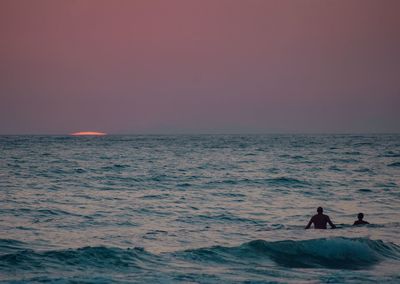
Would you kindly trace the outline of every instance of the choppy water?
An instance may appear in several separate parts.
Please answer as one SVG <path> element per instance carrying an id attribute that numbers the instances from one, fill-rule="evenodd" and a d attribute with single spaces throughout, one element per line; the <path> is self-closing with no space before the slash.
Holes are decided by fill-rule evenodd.
<path id="1" fill-rule="evenodd" d="M 77 282 L 204 283 L 320 283 L 355 283 L 400 283 L 400 135 L 207 135 L 179 136 L 115 136 L 93 137 L 31 136 L 0 136 L 0 282 Z M 340 228 L 333 230 L 303 230 L 317 206 L 323 206 L 325 211 Z M 359 211 L 372 225 L 366 227 L 351 227 Z"/>

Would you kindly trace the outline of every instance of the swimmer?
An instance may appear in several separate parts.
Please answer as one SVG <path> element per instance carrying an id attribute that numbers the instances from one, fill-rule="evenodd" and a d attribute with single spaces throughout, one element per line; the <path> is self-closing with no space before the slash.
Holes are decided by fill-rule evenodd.
<path id="1" fill-rule="evenodd" d="M 314 223 L 314 228 L 317 229 L 327 229 L 327 224 L 328 222 L 332 229 L 336 228 L 337 227 L 333 224 L 328 215 L 323 214 L 323 209 L 322 207 L 318 207 L 317 210 L 318 214 L 314 215 L 310 220 L 305 229 L 309 229 L 312 223 Z"/>
<path id="2" fill-rule="evenodd" d="M 357 217 L 359 217 L 357 218 L 359 219 L 354 222 L 353 226 L 362 225 L 369 224 L 369 222 L 363 220 L 364 215 L 363 213 L 359 213 Z"/>

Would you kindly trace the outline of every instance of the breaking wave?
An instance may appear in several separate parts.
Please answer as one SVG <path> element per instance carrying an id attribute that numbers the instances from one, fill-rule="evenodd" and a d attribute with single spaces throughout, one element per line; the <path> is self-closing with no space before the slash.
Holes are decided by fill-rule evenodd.
<path id="1" fill-rule="evenodd" d="M 97 282 L 108 283 L 120 275 L 129 275 L 130 279 L 140 282 L 158 283 L 160 279 L 168 279 L 172 282 L 191 279 L 196 281 L 202 279 L 205 283 L 209 276 L 219 280 L 219 277 L 201 273 L 202 269 L 206 271 L 212 268 L 240 272 L 250 275 L 258 274 L 265 278 L 265 273 L 274 273 L 276 267 L 287 268 L 317 268 L 355 270 L 360 269 L 366 269 L 386 259 L 400 261 L 400 247 L 394 244 L 366 238 L 339 238 L 314 239 L 298 241 L 288 240 L 272 242 L 261 240 L 256 240 L 232 247 L 217 246 L 158 254 L 151 253 L 142 248 L 120 248 L 99 246 L 60 250 L 49 250 L 45 251 L 26 249 L 27 244 L 12 240 L 0 240 L 0 275 L 9 275 L 8 280 L 21 280 L 21 277 L 29 282 L 52 282 L 56 280 L 74 279 L 78 282 Z M 183 267 L 194 269 L 177 273 Z M 42 273 L 46 273 L 46 277 L 36 277 Z M 53 278 L 61 276 L 66 279 Z M 86 273 L 91 270 L 91 274 Z"/>
<path id="2" fill-rule="evenodd" d="M 271 260 L 281 266 L 295 268 L 320 268 L 343 269 L 362 269 L 373 265 L 386 258 L 388 258 L 400 260 L 400 247 L 391 243 L 385 243 L 379 240 L 372 240 L 365 238 L 349 238 L 337 237 L 339 238 L 316 239 L 297 241 L 288 240 L 273 242 L 269 242 L 262 240 L 255 240 L 241 245 L 237 247 L 224 247 L 218 246 L 193 250 L 185 251 L 186 255 L 181 256 L 199 261 L 224 262 L 248 262 L 250 258 L 252 260 L 266 261 Z"/>

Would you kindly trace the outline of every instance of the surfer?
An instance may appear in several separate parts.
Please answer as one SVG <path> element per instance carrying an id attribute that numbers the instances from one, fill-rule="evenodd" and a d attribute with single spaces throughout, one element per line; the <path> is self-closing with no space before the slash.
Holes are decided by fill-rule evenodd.
<path id="1" fill-rule="evenodd" d="M 354 226 L 358 225 L 362 225 L 369 224 L 369 222 L 363 220 L 364 215 L 363 213 L 359 213 L 357 217 L 359 219 L 355 221 L 353 225 Z"/>
<path id="2" fill-rule="evenodd" d="M 305 229 L 309 229 L 312 223 L 314 223 L 314 228 L 317 229 L 327 229 L 327 224 L 328 222 L 332 229 L 336 228 L 337 227 L 333 224 L 328 215 L 323 214 L 323 208 L 318 206 L 317 211 L 318 214 L 317 214 L 312 217 L 309 222 L 305 228 Z"/>

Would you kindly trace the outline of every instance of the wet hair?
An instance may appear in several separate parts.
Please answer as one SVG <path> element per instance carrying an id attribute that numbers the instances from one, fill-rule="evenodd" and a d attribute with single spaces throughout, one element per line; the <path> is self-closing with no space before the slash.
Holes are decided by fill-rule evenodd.
<path id="1" fill-rule="evenodd" d="M 359 220 L 363 219 L 364 215 L 363 213 L 359 213 L 357 217 L 359 218 L 357 219 L 361 219 Z"/>
<path id="2" fill-rule="evenodd" d="M 318 213 L 322 213 L 323 212 L 323 208 L 322 207 L 318 207 L 317 210 Z"/>

